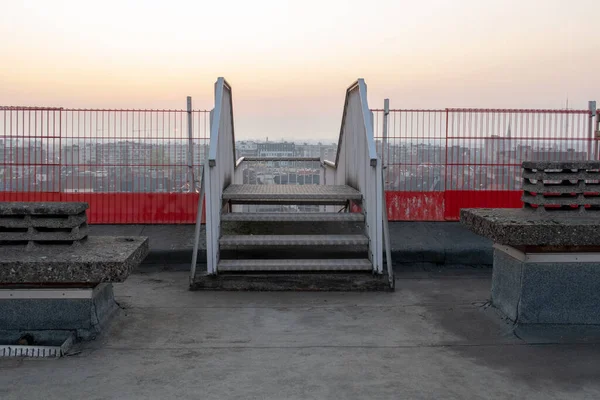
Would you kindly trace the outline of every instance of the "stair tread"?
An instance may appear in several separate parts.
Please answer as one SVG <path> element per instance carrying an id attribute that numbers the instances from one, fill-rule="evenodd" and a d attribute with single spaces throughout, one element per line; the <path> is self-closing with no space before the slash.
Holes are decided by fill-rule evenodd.
<path id="1" fill-rule="evenodd" d="M 371 271 L 373 267 L 371 262 L 367 259 L 238 259 L 234 260 L 220 260 L 218 266 L 218 271 L 223 272 L 246 271 Z"/>
<path id="2" fill-rule="evenodd" d="M 298 213 L 287 213 L 283 212 L 279 213 L 263 213 L 257 212 L 251 213 L 241 212 L 239 213 L 226 213 L 221 215 L 221 220 L 225 222 L 229 222 L 233 221 L 240 222 L 248 221 L 253 222 L 267 222 L 271 221 L 284 222 L 306 222 L 304 221 L 327 222 L 331 221 L 342 222 L 346 221 L 355 222 L 360 222 L 364 221 L 364 214 L 360 213 L 348 213 L 326 212 Z"/>
<path id="3" fill-rule="evenodd" d="M 362 195 L 358 190 L 346 185 L 268 185 L 237 184 L 229 185 L 223 192 L 223 199 L 228 200 L 249 201 L 247 200 L 280 201 L 288 201 L 292 200 L 305 201 L 322 201 L 333 200 L 337 201 L 346 200 L 362 200 Z"/>
<path id="4" fill-rule="evenodd" d="M 368 245 L 368 238 L 364 235 L 360 234 L 340 235 L 223 235 L 219 241 L 222 246 L 251 246 L 255 245 L 259 246 L 263 245 L 284 246 L 310 246 L 349 245 Z"/>

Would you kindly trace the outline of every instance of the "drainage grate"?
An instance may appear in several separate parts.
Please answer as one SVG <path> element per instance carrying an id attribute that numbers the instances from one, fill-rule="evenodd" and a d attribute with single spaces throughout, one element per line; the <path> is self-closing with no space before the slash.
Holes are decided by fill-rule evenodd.
<path id="1" fill-rule="evenodd" d="M 58 358 L 66 354 L 73 344 L 73 336 L 71 335 L 60 345 L 53 346 L 31 345 L 4 345 L 0 344 L 0 357 L 17 357 L 40 358 Z"/>

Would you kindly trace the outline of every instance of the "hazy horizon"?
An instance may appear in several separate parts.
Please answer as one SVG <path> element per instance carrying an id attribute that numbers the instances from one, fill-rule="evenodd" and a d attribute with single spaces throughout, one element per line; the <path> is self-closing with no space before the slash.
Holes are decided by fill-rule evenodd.
<path id="1" fill-rule="evenodd" d="M 589 0 L 508 1 L 493 3 L 469 0 L 457 1 L 433 0 L 423 3 L 388 1 L 305 1 L 297 4 L 277 1 L 211 2 L 107 1 L 98 6 L 72 1 L 35 1 L 5 2 L 0 18 L 0 35 L 5 38 L 0 45 L 0 105 L 25 105 L 112 108 L 184 108 L 186 96 L 192 95 L 195 109 L 211 109 L 213 101 L 213 84 L 218 76 L 225 76 L 233 88 L 237 139 L 256 138 L 335 141 L 338 135 L 345 88 L 359 76 L 367 79 L 370 107 L 380 109 L 386 96 L 395 108 L 491 107 L 496 108 L 564 108 L 568 97 L 570 108 L 586 109 L 588 100 L 600 100 L 600 46 L 595 26 L 596 2 Z"/>

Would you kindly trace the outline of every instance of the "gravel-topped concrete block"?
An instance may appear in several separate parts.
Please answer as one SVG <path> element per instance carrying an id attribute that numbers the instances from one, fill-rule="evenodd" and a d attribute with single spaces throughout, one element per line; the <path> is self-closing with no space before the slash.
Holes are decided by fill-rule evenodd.
<path id="1" fill-rule="evenodd" d="M 77 283 L 94 284 L 104 282 L 123 282 L 129 275 L 134 267 L 140 264 L 149 252 L 148 237 L 103 237 L 88 237 L 84 245 L 78 246 L 61 246 L 60 251 L 54 246 L 41 246 L 34 252 L 23 252 L 20 247 L 12 246 L 6 246 L 0 247 L 0 284 L 72 284 Z"/>
<path id="2" fill-rule="evenodd" d="M 0 215 L 57 215 L 73 215 L 81 213 L 88 209 L 88 204 L 84 202 L 0 202 Z"/>
<path id="3" fill-rule="evenodd" d="M 600 213 L 590 212 L 584 214 L 574 213 L 567 211 L 555 211 L 543 213 L 539 213 L 524 209 L 462 209 L 460 213 L 460 222 L 475 233 L 490 239 L 496 243 L 513 246 L 597 246 L 600 242 Z"/>
<path id="4" fill-rule="evenodd" d="M 85 212 L 64 216 L 54 216 L 31 215 L 0 215 L 0 231 L 4 228 L 21 228 L 25 227 L 48 228 L 71 228 L 78 227 L 87 222 L 87 217 Z"/>
<path id="5" fill-rule="evenodd" d="M 521 166 L 526 169 L 551 170 L 563 170 L 567 169 L 574 170 L 574 169 L 581 170 L 596 170 L 600 169 L 600 161 L 596 160 L 584 160 L 580 161 L 524 161 Z"/>
<path id="6" fill-rule="evenodd" d="M 6 228 L 0 227 L 0 245 L 9 245 L 14 242 L 22 242 L 28 245 L 30 241 L 34 244 L 42 244 L 45 242 L 50 242 L 54 243 L 61 242 L 65 242 L 69 244 L 83 240 L 88 237 L 89 229 L 87 223 L 84 223 L 79 226 L 68 228 L 54 228 L 40 227 L 18 228 Z"/>

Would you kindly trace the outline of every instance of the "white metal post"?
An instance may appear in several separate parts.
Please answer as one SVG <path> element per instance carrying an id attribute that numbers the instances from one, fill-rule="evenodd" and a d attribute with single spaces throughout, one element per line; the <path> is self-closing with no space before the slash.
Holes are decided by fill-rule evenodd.
<path id="1" fill-rule="evenodd" d="M 196 188 L 195 185 L 195 181 L 193 171 L 193 136 L 192 113 L 192 97 L 188 95 L 187 100 L 187 117 L 188 127 L 188 185 L 190 193 L 194 193 Z"/>
<path id="2" fill-rule="evenodd" d="M 204 186 L 210 190 L 208 191 L 205 190 L 206 202 L 206 233 L 207 255 L 207 270 L 208 274 L 214 274 L 216 271 L 216 267 L 215 262 L 216 258 L 214 246 L 214 239 L 213 231 L 214 229 L 212 200 L 213 202 L 212 192 L 208 192 L 212 190 L 211 177 L 211 169 L 209 161 L 209 157 L 205 157 L 204 176 Z M 213 108 L 210 112 L 209 123 L 211 135 L 210 137 L 209 146 L 213 139 L 212 137 L 213 127 L 215 123 L 214 118 L 214 113 L 215 109 Z"/>
<path id="3" fill-rule="evenodd" d="M 594 122 L 595 119 L 597 119 L 597 114 L 596 101 L 589 101 L 588 105 L 590 113 L 589 118 L 589 131 L 590 143 L 591 151 L 588 151 L 588 157 L 595 160 L 598 159 L 598 140 L 600 139 L 598 136 L 600 132 L 596 130 L 596 125 L 599 121 Z"/>
<path id="4" fill-rule="evenodd" d="M 201 183 L 200 191 L 199 196 L 197 208 L 197 214 L 195 230 L 194 242 L 190 275 L 190 284 L 191 286 L 194 282 L 196 274 L 197 256 L 199 244 L 201 227 L 201 223 L 203 211 L 205 188 L 204 168 L 202 168 Z"/>
<path id="5" fill-rule="evenodd" d="M 389 99 L 385 98 L 384 101 L 383 126 L 383 130 L 382 134 L 383 140 L 382 159 L 383 167 L 387 167 L 389 160 L 386 160 L 388 141 L 388 127 L 389 105 Z"/>
<path id="6" fill-rule="evenodd" d="M 382 164 L 382 171 L 387 175 L 387 167 L 389 163 L 388 150 L 388 129 L 389 107 L 389 99 L 385 98 L 384 101 L 383 128 L 382 137 L 383 135 L 383 141 L 382 158 L 381 156 Z M 386 188 L 385 185 L 386 179 L 384 178 L 382 187 L 383 187 L 384 192 Z"/>

